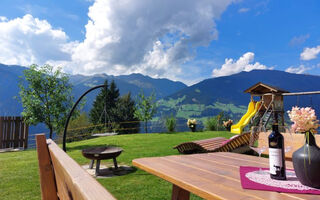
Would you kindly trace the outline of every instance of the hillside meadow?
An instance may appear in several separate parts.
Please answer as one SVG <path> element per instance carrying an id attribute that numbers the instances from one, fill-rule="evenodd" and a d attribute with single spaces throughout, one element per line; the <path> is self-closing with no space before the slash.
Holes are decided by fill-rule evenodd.
<path id="1" fill-rule="evenodd" d="M 177 150 L 172 147 L 183 142 L 209 138 L 216 137 L 229 137 L 234 135 L 228 132 L 218 132 L 206 131 L 204 132 L 193 132 L 165 133 L 143 134 L 121 135 L 105 137 L 101 137 L 67 144 L 67 150 L 69 155 L 77 162 L 81 165 L 89 164 L 89 160 L 82 156 L 81 151 L 83 149 L 95 146 L 112 145 L 119 146 L 125 150 L 117 159 L 120 165 L 125 165 L 132 166 L 132 160 L 136 158 L 172 155 L 178 154 Z M 26 200 L 41 199 L 36 149 L 31 149 L 25 151 L 5 153 L 0 153 L 0 200 L 11 200 L 13 199 Z M 115 196 L 118 200 L 133 200 L 150 199 L 157 200 L 170 199 L 172 185 L 164 180 L 135 168 L 134 172 L 122 176 L 118 176 L 110 178 L 98 178 L 97 180 Z M 101 161 L 102 165 L 112 166 L 112 160 Z M 191 199 L 201 199 L 192 194 Z"/>

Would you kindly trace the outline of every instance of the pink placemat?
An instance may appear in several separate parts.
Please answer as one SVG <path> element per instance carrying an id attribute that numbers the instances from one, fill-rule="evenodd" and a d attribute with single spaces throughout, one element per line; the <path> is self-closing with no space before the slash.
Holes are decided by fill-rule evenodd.
<path id="1" fill-rule="evenodd" d="M 258 167 L 240 166 L 240 170 L 241 184 L 244 189 L 264 190 L 269 191 L 273 191 L 291 193 L 314 194 L 320 194 L 320 189 L 316 189 L 301 184 L 297 178 L 293 169 L 287 169 L 286 172 L 287 180 L 282 181 L 278 180 L 270 179 L 269 168 L 262 168 L 262 173 L 260 174 L 258 173 L 259 169 Z"/>

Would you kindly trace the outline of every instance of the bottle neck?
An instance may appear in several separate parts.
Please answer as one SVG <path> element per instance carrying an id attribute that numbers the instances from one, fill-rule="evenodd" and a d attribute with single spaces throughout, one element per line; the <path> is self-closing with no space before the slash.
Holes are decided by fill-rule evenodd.
<path id="1" fill-rule="evenodd" d="M 273 124 L 272 127 L 272 131 L 277 134 L 279 133 L 278 124 Z"/>

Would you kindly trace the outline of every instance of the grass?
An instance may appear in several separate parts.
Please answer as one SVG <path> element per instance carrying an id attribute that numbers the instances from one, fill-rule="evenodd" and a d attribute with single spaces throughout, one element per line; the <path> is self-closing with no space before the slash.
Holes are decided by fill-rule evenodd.
<path id="1" fill-rule="evenodd" d="M 114 145 L 122 147 L 124 151 L 117 159 L 119 164 L 132 166 L 131 161 L 136 158 L 147 157 L 162 156 L 178 154 L 177 150 L 172 149 L 172 147 L 182 142 L 221 136 L 229 137 L 233 135 L 228 132 L 214 132 L 209 131 L 192 133 L 190 132 L 178 133 L 144 134 L 122 135 L 96 138 L 88 140 L 70 143 L 67 144 L 68 154 L 81 165 L 89 163 L 89 160 L 85 158 L 81 155 L 81 150 L 85 148 L 102 145 Z M 38 170 L 37 156 L 35 150 L 29 150 L 20 152 L 0 153 L 0 199 L 5 200 L 19 199 L 24 200 L 40 199 L 40 188 Z M 138 169 L 134 172 L 126 175 L 104 179 L 97 179 L 100 183 L 112 193 L 117 199 L 130 200 L 152 199 L 155 200 L 170 199 L 172 185 L 164 180 Z M 101 164 L 112 166 L 112 160 L 105 160 Z M 193 194 L 190 199 L 201 199 Z"/>

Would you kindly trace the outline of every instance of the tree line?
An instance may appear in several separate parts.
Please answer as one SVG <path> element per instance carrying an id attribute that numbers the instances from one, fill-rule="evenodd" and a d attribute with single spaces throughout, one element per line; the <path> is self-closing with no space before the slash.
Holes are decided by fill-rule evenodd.
<path id="1" fill-rule="evenodd" d="M 50 131 L 49 137 L 52 138 L 54 132 L 59 135 L 63 130 L 66 119 L 74 103 L 74 98 L 71 93 L 72 91 L 72 86 L 69 82 L 69 78 L 67 74 L 63 73 L 60 68 L 54 69 L 54 67 L 49 65 L 40 66 L 36 65 L 31 65 L 28 69 L 24 71 L 24 76 L 20 78 L 19 86 L 20 90 L 18 99 L 22 104 L 23 110 L 22 115 L 28 125 L 35 125 L 39 123 L 44 123 Z M 148 121 L 152 119 L 156 112 L 155 94 L 146 97 L 141 90 L 135 102 L 132 98 L 130 92 L 120 97 L 120 92 L 113 80 L 110 85 L 106 79 L 104 83 L 105 86 L 96 97 L 88 116 L 84 113 L 80 113 L 81 107 L 77 109 L 70 123 L 72 127 L 77 126 L 78 122 L 88 125 L 93 124 L 96 130 L 108 132 L 115 131 L 120 134 L 129 133 L 135 133 L 139 132 L 140 126 L 140 121 L 144 121 L 145 132 L 147 133 L 147 127 Z"/>

